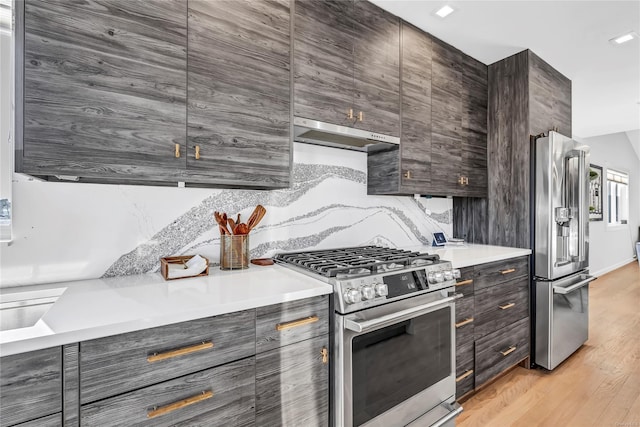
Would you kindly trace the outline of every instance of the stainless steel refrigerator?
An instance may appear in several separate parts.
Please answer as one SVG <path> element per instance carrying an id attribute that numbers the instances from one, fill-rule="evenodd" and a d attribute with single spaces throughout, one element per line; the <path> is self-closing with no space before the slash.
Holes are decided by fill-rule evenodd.
<path id="1" fill-rule="evenodd" d="M 534 363 L 547 369 L 552 370 L 584 344 L 588 338 L 589 283 L 596 278 L 588 275 L 589 245 L 589 222 L 588 200 L 589 164 L 590 155 L 588 147 L 551 130 L 547 137 L 538 138 L 534 143 L 535 162 L 535 182 L 533 218 L 534 253 L 533 304 L 534 311 Z"/>

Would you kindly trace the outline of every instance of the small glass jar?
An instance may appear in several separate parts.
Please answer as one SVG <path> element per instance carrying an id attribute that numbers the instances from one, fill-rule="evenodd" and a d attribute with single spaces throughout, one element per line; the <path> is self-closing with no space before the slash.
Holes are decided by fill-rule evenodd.
<path id="1" fill-rule="evenodd" d="M 230 235 L 226 234 L 220 236 L 220 270 L 244 269 L 248 268 L 250 259 L 249 250 L 249 235 Z"/>

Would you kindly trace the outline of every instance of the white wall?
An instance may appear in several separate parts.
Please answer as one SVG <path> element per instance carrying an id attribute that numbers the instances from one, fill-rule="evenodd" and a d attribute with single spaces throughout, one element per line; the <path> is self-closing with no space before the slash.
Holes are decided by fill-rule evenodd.
<path id="1" fill-rule="evenodd" d="M 600 275 L 619 267 L 631 261 L 635 253 L 635 243 L 638 238 L 638 228 L 640 224 L 640 161 L 625 132 L 582 139 L 580 140 L 591 147 L 591 163 L 603 167 L 606 180 L 606 169 L 610 168 L 629 173 L 629 195 L 630 199 L 629 216 L 629 224 L 613 227 L 607 225 L 607 193 L 603 194 L 604 221 L 590 221 L 590 272 L 596 275 Z"/>

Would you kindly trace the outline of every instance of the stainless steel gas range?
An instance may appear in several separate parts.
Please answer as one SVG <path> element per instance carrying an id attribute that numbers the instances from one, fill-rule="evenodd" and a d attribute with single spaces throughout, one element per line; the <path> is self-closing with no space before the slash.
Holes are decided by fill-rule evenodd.
<path id="1" fill-rule="evenodd" d="M 336 427 L 374 426 L 454 426 L 456 416 L 463 410 L 455 401 L 455 279 L 460 272 L 435 255 L 374 246 L 359 247 L 277 254 L 276 262 L 334 285 L 334 343 L 332 362 L 332 417 Z"/>

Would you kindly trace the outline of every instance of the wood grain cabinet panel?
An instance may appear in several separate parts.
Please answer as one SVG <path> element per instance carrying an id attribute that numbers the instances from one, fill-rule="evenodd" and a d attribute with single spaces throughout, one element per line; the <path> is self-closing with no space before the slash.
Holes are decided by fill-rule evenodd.
<path id="1" fill-rule="evenodd" d="M 294 48 L 294 116 L 345 126 L 353 126 L 354 120 L 348 118 L 348 113 L 354 102 L 354 47 L 356 40 L 354 14 L 354 4 L 352 0 L 295 0 Z"/>
<path id="2" fill-rule="evenodd" d="M 477 291 L 488 287 L 495 286 L 513 279 L 527 277 L 529 274 L 529 255 L 521 257 L 505 260 L 482 264 L 475 267 L 475 290 Z"/>
<path id="3" fill-rule="evenodd" d="M 387 135 L 400 136 L 400 23 L 399 18 L 366 0 L 354 0 L 354 32 L 355 36 L 354 51 L 354 108 L 357 114 L 363 113 L 363 118 L 355 121 L 354 127 Z"/>
<path id="4" fill-rule="evenodd" d="M 476 380 L 476 387 L 482 384 L 529 356 L 529 318 L 527 317 L 518 321 L 511 325 L 488 335 L 476 341 L 475 350 Z"/>
<path id="5" fill-rule="evenodd" d="M 256 426 L 311 426 L 323 427 L 329 424 L 328 400 L 329 396 L 329 368 L 328 359 L 323 360 L 323 349 L 329 349 L 328 334 L 320 336 L 256 355 Z"/>
<path id="6" fill-rule="evenodd" d="M 15 426 L 17 427 L 59 427 L 66 424 L 62 422 L 62 413 L 57 413 L 52 415 L 41 418 L 36 419 L 22 423 Z"/>
<path id="7" fill-rule="evenodd" d="M 311 298 L 256 308 L 256 350 L 259 353 L 329 333 L 329 311 L 328 296 L 324 295 Z"/>
<path id="8" fill-rule="evenodd" d="M 82 404 L 91 402 L 193 372 L 229 362 L 255 354 L 255 311 L 249 310 L 165 326 L 87 341 L 80 343 L 80 398 Z"/>
<path id="9" fill-rule="evenodd" d="M 255 426 L 255 358 L 254 356 L 192 374 L 86 405 L 81 408 L 81 425 L 89 427 L 144 426 L 162 427 L 167 426 Z"/>
<path id="10" fill-rule="evenodd" d="M 456 397 L 459 398 L 474 389 L 475 383 L 474 342 L 472 341 L 463 345 L 457 345 L 456 350 Z"/>
<path id="11" fill-rule="evenodd" d="M 185 157 L 175 157 L 176 145 L 184 154 L 186 133 L 186 2 L 179 0 L 151 0 L 144 2 L 124 0 L 66 1 L 55 2 L 36 0 L 26 0 L 24 4 L 24 138 L 17 142 L 16 171 L 44 177 L 73 176 L 90 181 L 121 179 L 152 182 L 180 181 L 185 165 Z"/>
<path id="12" fill-rule="evenodd" d="M 46 349 L 4 357 L 0 358 L 0 399 L 1 403 L 0 418 L 0 426 L 4 427 L 54 414 L 62 410 L 62 351 L 60 347 Z M 27 425 L 49 425 L 49 420 L 37 420 Z M 60 419 L 60 414 L 56 416 Z"/>
<path id="13" fill-rule="evenodd" d="M 252 1 L 248 0 L 189 1 L 188 20 L 188 98 L 187 114 L 188 126 L 187 181 L 237 187 L 280 188 L 289 186 L 291 149 L 290 132 L 290 54 L 291 45 L 290 0 Z"/>
<path id="14" fill-rule="evenodd" d="M 475 295 L 475 325 L 474 329 L 475 337 L 478 338 L 511 324 L 529 315 L 529 282 L 527 278 L 516 279 L 479 291 Z"/>

